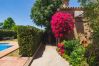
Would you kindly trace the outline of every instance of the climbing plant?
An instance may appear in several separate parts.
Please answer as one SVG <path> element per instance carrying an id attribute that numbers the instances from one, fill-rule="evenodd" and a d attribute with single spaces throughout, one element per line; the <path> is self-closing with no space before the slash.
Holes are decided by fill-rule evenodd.
<path id="1" fill-rule="evenodd" d="M 66 34 L 64 33 L 68 33 L 72 31 L 73 31 L 74 26 L 74 22 L 75 22 L 72 15 L 68 13 L 61 12 L 57 12 L 52 16 L 51 25 L 52 31 L 54 34 L 56 38 L 60 38 L 64 36 Z"/>
<path id="2" fill-rule="evenodd" d="M 92 37 L 92 41 L 93 41 L 91 45 L 89 45 L 89 47 L 87 49 L 86 55 L 88 63 L 89 63 L 89 66 L 98 66 L 99 64 L 99 59 L 98 61 L 99 55 L 99 40 L 98 42 L 99 36 L 99 25 L 98 27 L 99 21 L 99 0 L 85 0 L 85 3 L 81 1 L 79 2 L 84 3 L 82 5 L 84 9 L 84 15 L 87 20 L 88 23 L 89 21 L 90 27 L 91 27 L 93 31 L 92 34 L 93 34 Z"/>

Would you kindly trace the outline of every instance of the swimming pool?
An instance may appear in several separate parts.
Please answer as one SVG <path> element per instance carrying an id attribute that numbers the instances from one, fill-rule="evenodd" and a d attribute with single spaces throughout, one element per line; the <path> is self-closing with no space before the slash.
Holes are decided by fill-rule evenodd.
<path id="1" fill-rule="evenodd" d="M 0 43 L 0 51 L 4 50 L 10 47 L 12 46 L 7 43 Z"/>

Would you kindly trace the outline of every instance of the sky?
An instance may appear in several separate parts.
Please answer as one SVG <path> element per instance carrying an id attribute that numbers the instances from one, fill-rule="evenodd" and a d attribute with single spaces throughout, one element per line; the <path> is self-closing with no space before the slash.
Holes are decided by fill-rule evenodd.
<path id="1" fill-rule="evenodd" d="M 31 9 L 33 5 L 35 2 L 35 0 L 0 0 L 0 22 L 2 22 L 9 17 L 12 17 L 16 24 L 19 25 L 31 25 L 35 26 L 35 25 L 31 19 L 30 20 L 30 15 Z M 79 5 L 79 3 L 77 3 L 77 0 L 70 0 L 70 6 L 78 7 Z"/>

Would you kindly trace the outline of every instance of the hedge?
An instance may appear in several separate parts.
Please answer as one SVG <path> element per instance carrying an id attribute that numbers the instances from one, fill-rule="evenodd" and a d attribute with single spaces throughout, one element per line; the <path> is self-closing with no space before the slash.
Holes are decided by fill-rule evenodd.
<path id="1" fill-rule="evenodd" d="M 16 38 L 17 37 L 17 33 L 15 31 L 11 30 L 5 30 L 1 29 L 0 32 L 0 39 L 2 40 L 3 39 L 7 39 L 7 38 L 11 39 L 12 38 Z"/>
<path id="2" fill-rule="evenodd" d="M 22 56 L 27 57 L 31 57 L 34 53 L 40 44 L 41 43 L 43 31 L 40 30 L 34 27 L 28 26 L 19 26 L 18 29 L 18 33 L 17 31 L 18 37 L 19 50 L 19 54 Z"/>

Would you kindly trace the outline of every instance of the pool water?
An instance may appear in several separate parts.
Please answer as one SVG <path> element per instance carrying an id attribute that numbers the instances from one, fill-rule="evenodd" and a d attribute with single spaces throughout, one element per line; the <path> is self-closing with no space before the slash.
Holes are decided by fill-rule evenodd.
<path id="1" fill-rule="evenodd" d="M 0 51 L 4 50 L 10 47 L 12 46 L 7 43 L 0 43 Z"/>

